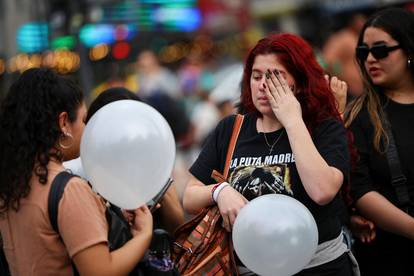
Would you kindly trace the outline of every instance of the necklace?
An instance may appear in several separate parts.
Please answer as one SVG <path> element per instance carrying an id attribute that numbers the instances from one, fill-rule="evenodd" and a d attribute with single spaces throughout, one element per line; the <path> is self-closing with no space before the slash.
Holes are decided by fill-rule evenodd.
<path id="1" fill-rule="evenodd" d="M 269 143 L 265 132 L 263 132 L 264 138 L 266 143 L 269 148 L 269 154 L 271 154 L 275 145 L 276 145 L 282 136 L 284 132 L 283 130 L 282 130 L 278 137 L 276 139 L 273 143 L 274 144 L 271 144 Z"/>

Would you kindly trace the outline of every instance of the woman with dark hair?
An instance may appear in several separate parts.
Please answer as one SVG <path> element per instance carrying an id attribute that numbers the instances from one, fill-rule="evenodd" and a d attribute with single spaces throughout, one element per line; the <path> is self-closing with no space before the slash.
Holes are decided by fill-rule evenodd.
<path id="1" fill-rule="evenodd" d="M 347 182 L 350 161 L 346 131 L 336 107 L 335 99 L 328 86 L 322 69 L 318 64 L 310 45 L 301 38 L 295 35 L 285 33 L 270 35 L 260 40 L 248 54 L 244 69 L 240 107 L 245 116 L 231 161 L 228 182 L 216 183 L 211 177 L 213 170 L 222 172 L 235 116 L 228 117 L 220 122 L 205 145 L 197 160 L 190 169 L 192 176 L 187 186 L 184 197 L 184 208 L 192 214 L 207 206 L 217 203 L 224 222 L 224 227 L 230 231 L 241 208 L 250 200 L 265 193 L 281 193 L 293 197 L 303 203 L 312 213 L 317 223 L 319 234 L 319 243 L 317 251 L 309 264 L 297 275 L 352 275 L 352 267 L 346 246 L 342 240 L 340 212 L 345 208 L 339 193 L 341 186 Z M 240 272 L 244 275 L 252 275 L 243 266 L 239 262 Z M 249 171 L 256 181 L 239 181 L 248 177 Z M 272 181 L 267 175 L 258 176 L 260 172 L 264 174 L 273 173 Z"/>
<path id="2" fill-rule="evenodd" d="M 55 177 L 65 170 L 61 162 L 79 156 L 80 139 L 84 128 L 86 112 L 82 91 L 72 83 L 48 69 L 31 69 L 24 72 L 11 87 L 0 108 L 0 228 L 5 253 L 12 275 L 73 275 L 72 261 L 80 275 L 124 275 L 129 273 L 141 259 L 150 242 L 152 233 L 152 215 L 145 206 L 134 211 L 135 218 L 131 226 L 133 238 L 119 249 L 110 252 L 108 245 L 108 225 L 105 215 L 106 205 L 99 196 L 93 192 L 87 182 L 77 177 L 71 177 L 60 201 L 57 224 L 60 234 L 54 231 L 49 219 L 48 206 L 48 198 L 51 184 Z"/>
<path id="3" fill-rule="evenodd" d="M 376 225 L 376 238 L 369 244 L 363 244 L 357 241 L 355 247 L 358 259 L 361 263 L 361 272 L 365 275 L 414 275 L 414 266 L 412 262 L 414 258 L 414 211 L 413 207 L 414 199 L 414 128 L 413 124 L 414 118 L 414 14 L 397 7 L 380 11 L 369 18 L 361 31 L 356 50 L 357 60 L 364 79 L 365 91 L 354 103 L 346 114 L 345 121 L 354 134 L 354 142 L 359 154 L 358 162 L 351 175 L 351 189 L 356 208 L 364 216 Z M 375 235 L 372 225 L 366 221 L 366 240 L 370 241 Z M 389 157 L 394 144 L 397 155 Z"/>

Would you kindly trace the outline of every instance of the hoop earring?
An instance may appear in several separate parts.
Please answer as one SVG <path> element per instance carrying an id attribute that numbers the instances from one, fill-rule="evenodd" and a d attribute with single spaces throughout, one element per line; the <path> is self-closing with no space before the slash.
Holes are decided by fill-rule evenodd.
<path id="1" fill-rule="evenodd" d="M 59 146 L 63 149 L 69 149 L 73 144 L 73 137 L 71 133 L 67 132 L 68 133 L 64 133 L 60 136 L 59 141 Z M 63 142 L 62 144 L 62 140 L 66 139 L 69 138 L 70 142 L 68 145 L 65 145 Z"/>

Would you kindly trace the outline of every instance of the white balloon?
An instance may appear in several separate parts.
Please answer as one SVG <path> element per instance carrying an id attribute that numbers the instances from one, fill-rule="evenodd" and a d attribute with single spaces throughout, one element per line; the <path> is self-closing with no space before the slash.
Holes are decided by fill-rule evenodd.
<path id="1" fill-rule="evenodd" d="M 308 209 L 302 203 L 291 197 L 283 195 L 269 194 L 254 199 L 241 209 L 236 219 L 233 229 L 233 239 L 235 251 L 240 259 L 249 269 L 258 274 L 267 276 L 274 275 L 283 276 L 292 275 L 302 270 L 310 261 L 316 250 L 318 242 L 318 232 L 315 220 Z"/>
<path id="2" fill-rule="evenodd" d="M 87 178 L 95 189 L 105 198 L 114 204 L 124 209 L 135 209 L 149 201 L 159 192 L 169 179 L 173 168 L 175 156 L 175 143 L 172 131 L 168 124 L 161 114 L 150 106 L 141 102 L 130 100 L 121 100 L 106 105 L 97 111 L 87 124 L 81 140 L 81 160 Z"/>
<path id="3" fill-rule="evenodd" d="M 85 173 L 83 169 L 80 157 L 78 157 L 78 158 L 63 162 L 63 166 L 67 169 L 71 171 L 72 173 L 81 177 L 84 179 L 86 179 Z"/>

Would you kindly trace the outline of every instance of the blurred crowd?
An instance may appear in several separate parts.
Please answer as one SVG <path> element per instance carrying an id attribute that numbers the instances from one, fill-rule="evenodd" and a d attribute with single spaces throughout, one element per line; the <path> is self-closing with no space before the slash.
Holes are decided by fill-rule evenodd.
<path id="1" fill-rule="evenodd" d="M 162 64 L 156 52 L 150 49 L 143 49 L 137 56 L 135 61 L 127 65 L 114 62 L 108 65 L 105 73 L 107 77 L 90 92 L 90 101 L 94 99 L 103 91 L 109 88 L 124 87 L 132 91 L 163 114 L 172 128 L 177 144 L 178 152 L 175 170 L 178 189 L 181 196 L 187 179 L 186 172 L 189 166 L 195 159 L 204 141 L 220 120 L 235 112 L 239 100 L 240 82 L 243 72 L 242 60 L 232 58 L 223 60 L 212 52 L 192 52 L 184 58 L 178 67 L 170 68 Z M 354 59 L 354 45 L 356 45 L 359 33 L 366 19 L 366 15 L 362 13 L 352 13 L 339 29 L 330 35 L 319 50 L 315 45 L 315 51 L 318 55 L 320 64 L 325 69 L 326 73 L 346 82 L 349 89 L 348 93 L 337 96 L 343 104 L 362 93 L 362 82 L 357 65 Z"/>

